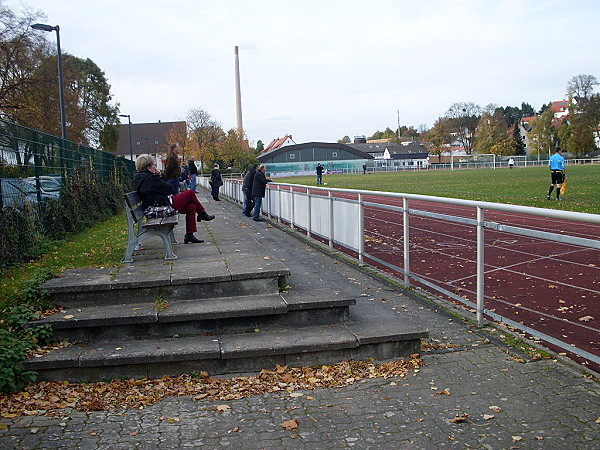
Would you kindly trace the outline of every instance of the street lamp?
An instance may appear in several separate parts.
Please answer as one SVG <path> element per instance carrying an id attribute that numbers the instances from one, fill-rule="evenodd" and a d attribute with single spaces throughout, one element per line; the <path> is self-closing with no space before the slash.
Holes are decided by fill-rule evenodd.
<path id="1" fill-rule="evenodd" d="M 47 32 L 56 31 L 57 44 L 58 66 L 58 73 L 60 94 L 61 116 L 62 136 L 63 140 L 67 140 L 66 119 L 65 104 L 62 60 L 59 31 L 60 29 L 58 25 L 54 26 L 43 24 L 34 24 L 30 26 L 36 30 L 46 31 Z"/>
<path id="2" fill-rule="evenodd" d="M 132 141 L 131 126 L 131 120 L 130 115 L 123 114 L 119 114 L 119 117 L 127 117 L 128 119 L 129 142 L 130 154 L 130 160 L 133 161 Z"/>

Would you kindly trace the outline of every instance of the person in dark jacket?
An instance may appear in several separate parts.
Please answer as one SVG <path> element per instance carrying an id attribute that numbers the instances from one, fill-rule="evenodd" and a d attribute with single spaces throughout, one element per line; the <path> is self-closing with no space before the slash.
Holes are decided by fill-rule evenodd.
<path id="1" fill-rule="evenodd" d="M 181 174 L 181 170 L 178 155 L 180 148 L 179 143 L 174 143 L 170 145 L 170 146 L 166 156 L 164 174 L 167 183 L 171 186 L 172 190 L 171 194 L 175 195 L 180 192 L 180 188 L 179 183 Z"/>
<path id="2" fill-rule="evenodd" d="M 172 188 L 169 183 L 164 180 L 160 177 L 160 173 L 156 166 L 156 160 L 150 155 L 140 155 L 136 160 L 135 164 L 137 172 L 133 180 L 133 187 L 138 193 L 142 201 L 144 209 L 150 206 L 166 206 L 171 204 L 169 197 L 172 193 Z M 186 215 L 186 233 L 184 239 L 184 243 L 201 243 L 205 241 L 196 238 L 193 233 L 197 231 L 196 221 L 200 222 L 201 220 L 208 221 L 213 220 L 216 216 L 208 214 L 192 190 L 187 190 L 172 196 L 172 202 L 175 210 Z"/>
<path id="3" fill-rule="evenodd" d="M 197 167 L 195 163 L 195 158 L 192 156 L 188 162 L 188 166 L 189 172 L 191 179 L 190 188 L 195 192 L 196 192 L 197 182 L 197 174 L 198 172 Z"/>
<path id="4" fill-rule="evenodd" d="M 252 217 L 251 212 L 254 207 L 254 202 L 252 194 L 252 189 L 253 181 L 256 170 L 258 166 L 257 164 L 250 164 L 247 169 L 246 173 L 243 180 L 242 189 L 244 196 L 244 201 L 243 214 L 248 217 Z"/>
<path id="5" fill-rule="evenodd" d="M 252 194 L 255 203 L 253 217 L 253 221 L 263 221 L 264 219 L 260 218 L 260 211 L 262 204 L 262 200 L 265 196 L 266 186 L 268 182 L 272 182 L 272 180 L 266 178 L 266 166 L 262 163 L 256 170 L 255 174 L 253 178 L 252 190 Z"/>
<path id="6" fill-rule="evenodd" d="M 220 201 L 219 196 L 219 187 L 223 184 L 221 174 L 219 168 L 221 167 L 217 164 L 215 164 L 211 172 L 211 175 L 209 183 L 211 186 L 211 192 L 212 196 L 215 201 Z"/>

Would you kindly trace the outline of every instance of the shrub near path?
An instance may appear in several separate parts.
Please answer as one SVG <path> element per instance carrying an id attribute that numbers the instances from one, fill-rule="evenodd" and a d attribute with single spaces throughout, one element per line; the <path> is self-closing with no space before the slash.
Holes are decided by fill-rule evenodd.
<path id="1" fill-rule="evenodd" d="M 451 171 L 410 171 L 348 175 L 339 174 L 333 175 L 324 175 L 324 180 L 330 188 L 358 189 L 418 194 L 539 207 L 600 214 L 600 165 L 566 166 L 567 188 L 561 202 L 556 202 L 553 195 L 551 202 L 546 199 L 550 182 L 550 175 L 548 167 L 520 167 L 512 169 L 503 168 L 493 169 L 466 169 Z M 276 182 L 314 186 L 316 181 L 314 176 L 298 177 L 277 178 Z"/>

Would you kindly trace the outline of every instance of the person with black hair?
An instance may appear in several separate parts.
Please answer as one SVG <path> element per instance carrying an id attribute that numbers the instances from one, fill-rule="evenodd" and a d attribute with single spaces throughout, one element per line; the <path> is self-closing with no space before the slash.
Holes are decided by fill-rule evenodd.
<path id="1" fill-rule="evenodd" d="M 551 185 L 550 185 L 547 198 L 550 199 L 553 190 L 556 185 L 556 199 L 560 201 L 560 193 L 562 185 L 565 179 L 565 159 L 562 155 L 561 147 L 557 147 L 554 155 L 549 159 L 549 163 L 551 174 Z"/>

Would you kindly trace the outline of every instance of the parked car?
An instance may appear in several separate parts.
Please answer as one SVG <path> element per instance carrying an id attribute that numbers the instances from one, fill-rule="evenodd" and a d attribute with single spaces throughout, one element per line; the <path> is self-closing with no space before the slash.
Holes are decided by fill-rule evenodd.
<path id="1" fill-rule="evenodd" d="M 2 207 L 11 207 L 20 208 L 27 202 L 34 205 L 38 204 L 38 195 L 35 183 L 27 179 L 13 178 L 2 178 L 0 181 L 0 189 L 1 193 Z M 40 197 L 42 202 L 46 201 L 46 200 L 59 197 L 60 193 L 59 191 L 48 191 L 40 190 Z"/>
<path id="2" fill-rule="evenodd" d="M 51 176 L 38 176 L 39 180 L 40 186 L 42 192 L 50 195 L 53 193 L 60 192 L 62 188 L 62 178 L 59 178 Z M 24 179 L 26 182 L 31 183 L 37 188 L 36 177 L 29 177 Z"/>

